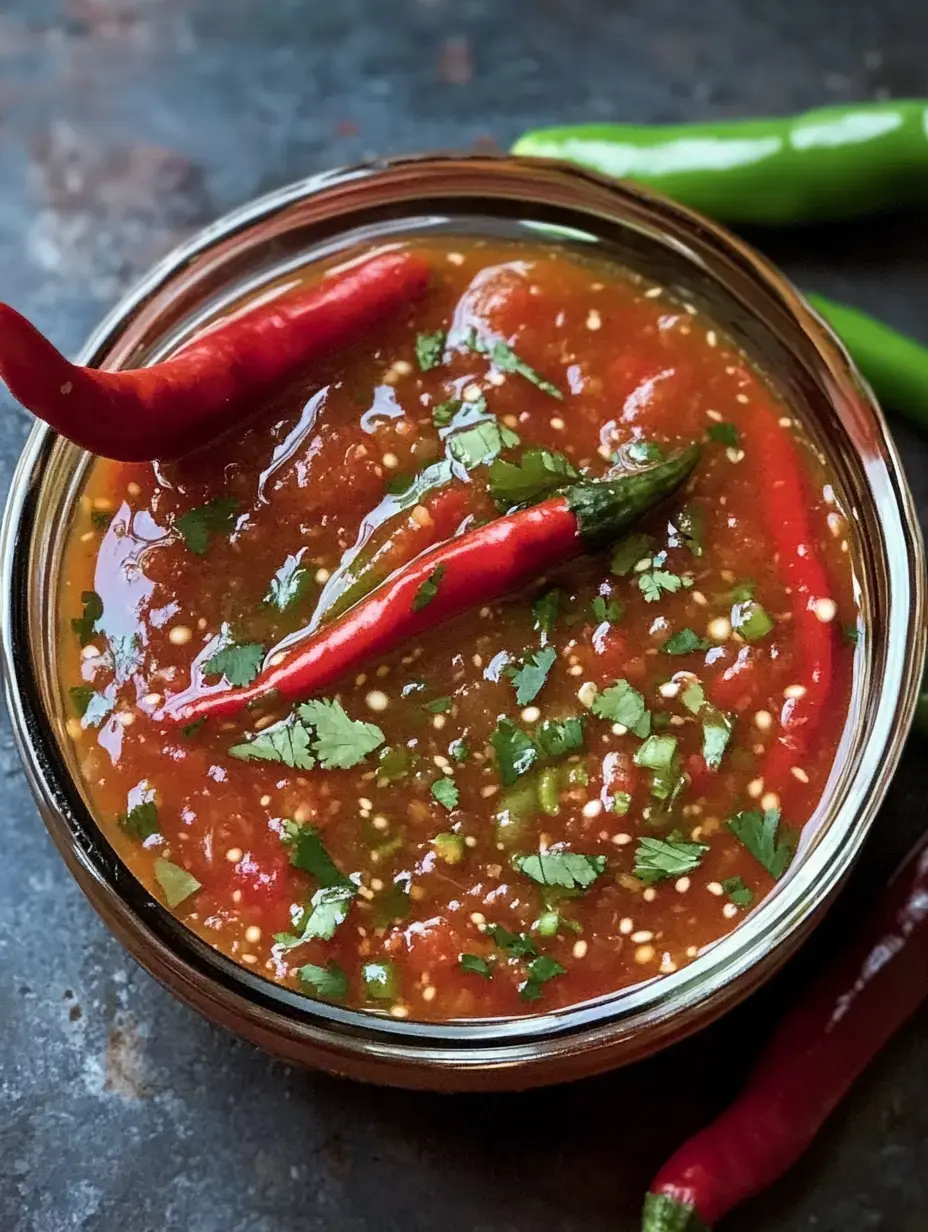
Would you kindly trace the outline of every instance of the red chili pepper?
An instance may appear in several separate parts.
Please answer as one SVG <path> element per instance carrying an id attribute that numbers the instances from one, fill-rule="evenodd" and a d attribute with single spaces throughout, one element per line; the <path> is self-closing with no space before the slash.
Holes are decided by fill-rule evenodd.
<path id="1" fill-rule="evenodd" d="M 325 278 L 316 286 L 291 292 L 208 329 L 171 358 L 147 368 L 111 372 L 74 366 L 33 326 L 10 306 L 0 303 L 0 376 L 23 406 L 73 442 L 97 454 L 124 461 L 177 458 L 193 451 L 237 423 L 311 363 L 358 337 L 369 326 L 389 318 L 426 290 L 431 271 L 425 258 L 410 252 L 389 252 Z"/>
<path id="2" fill-rule="evenodd" d="M 795 683 L 805 691 L 800 697 L 788 697 L 781 708 L 779 736 L 767 753 L 763 774 L 765 787 L 780 792 L 791 782 L 791 770 L 797 766 L 819 723 L 831 687 L 833 627 L 816 615 L 816 601 L 827 599 L 830 587 L 807 516 L 807 499 L 801 469 L 789 431 L 780 426 L 772 412 L 759 406 L 746 421 L 742 431 L 743 441 L 764 472 L 758 485 L 765 520 L 784 583 L 789 587 L 795 641 L 799 649 L 800 665 Z"/>
<path id="3" fill-rule="evenodd" d="M 494 520 L 417 557 L 344 614 L 308 638 L 276 666 L 265 668 L 250 686 L 219 691 L 187 701 L 182 693 L 159 716 L 183 725 L 210 716 L 229 716 L 273 694 L 294 701 L 328 686 L 355 665 L 389 652 L 397 645 L 465 611 L 497 599 L 578 554 L 609 542 L 642 514 L 680 487 L 696 464 L 700 449 L 695 446 L 650 468 L 609 479 L 580 481 L 565 492 L 536 506 Z"/>
<path id="4" fill-rule="evenodd" d="M 645 1201 L 642 1232 L 697 1232 L 773 1182 L 798 1160 L 854 1081 L 928 995 L 928 835 L 921 840 L 892 877 L 880 905 L 834 964 L 808 988 L 766 1045 L 742 1094 L 715 1122 L 692 1137 L 660 1170 Z"/>

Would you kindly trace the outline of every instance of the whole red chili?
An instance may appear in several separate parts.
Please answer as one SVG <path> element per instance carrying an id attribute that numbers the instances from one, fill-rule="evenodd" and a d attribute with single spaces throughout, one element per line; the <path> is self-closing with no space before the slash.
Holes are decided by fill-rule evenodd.
<path id="1" fill-rule="evenodd" d="M 790 602 L 799 657 L 798 675 L 781 709 L 779 734 L 766 755 L 763 772 L 764 785 L 770 790 L 781 791 L 790 783 L 793 769 L 801 770 L 800 760 L 821 719 L 832 682 L 833 625 L 826 617 L 834 612 L 828 602 L 829 584 L 807 513 L 808 503 L 800 466 L 791 436 L 777 421 L 771 410 L 758 406 L 745 419 L 742 429 L 742 441 L 764 471 L 757 488 L 772 546 L 784 582 L 790 591 Z"/>
<path id="2" fill-rule="evenodd" d="M 334 348 L 354 341 L 369 326 L 392 316 L 425 291 L 431 273 L 426 259 L 411 252 L 386 252 L 351 268 L 328 275 L 318 285 L 284 294 L 208 329 L 167 360 L 142 369 L 110 372 L 73 365 L 15 309 L 0 303 L 0 377 L 23 406 L 73 442 L 100 455 L 126 461 L 175 458 L 190 453 L 233 426 L 312 362 L 328 356 Z"/>
<path id="3" fill-rule="evenodd" d="M 694 446 L 652 467 L 611 478 L 581 481 L 544 503 L 494 520 L 417 557 L 337 619 L 310 635 L 278 664 L 264 669 L 250 686 L 209 693 L 187 702 L 181 694 L 161 712 L 165 720 L 186 724 L 211 716 L 229 716 L 271 695 L 293 700 L 302 699 L 330 684 L 356 665 L 385 653 L 428 628 L 502 596 L 578 554 L 605 544 L 683 483 L 697 462 L 700 448 Z"/>
<path id="4" fill-rule="evenodd" d="M 642 1232 L 697 1232 L 773 1182 L 798 1160 L 854 1081 L 928 995 L 928 835 L 919 842 L 893 876 L 878 907 L 834 963 L 812 983 L 779 1026 L 762 1053 L 743 1092 L 717 1120 L 686 1142 L 659 1171 L 645 1200 Z"/>

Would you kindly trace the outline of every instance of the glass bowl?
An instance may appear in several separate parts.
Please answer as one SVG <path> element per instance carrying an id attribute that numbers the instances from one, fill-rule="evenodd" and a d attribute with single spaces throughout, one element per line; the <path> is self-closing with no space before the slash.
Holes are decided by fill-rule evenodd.
<path id="1" fill-rule="evenodd" d="M 12 483 L 0 539 L 3 578 L 2 645 L 6 695 L 23 763 L 47 827 L 73 874 L 111 930 L 146 969 L 200 1013 L 290 1061 L 382 1083 L 448 1090 L 519 1088 L 589 1075 L 647 1055 L 709 1022 L 766 980 L 800 944 L 842 884 L 862 846 L 897 762 L 909 726 L 923 663 L 925 586 L 921 540 L 909 492 L 882 414 L 840 344 L 789 283 L 749 247 L 701 217 L 647 191 L 552 161 L 486 157 L 430 156 L 369 164 L 303 180 L 232 212 L 168 256 L 112 312 L 86 345 L 78 361 L 103 368 L 137 367 L 162 358 L 217 312 L 283 278 L 294 268 L 360 243 L 447 232 L 533 238 L 598 252 L 671 288 L 727 331 L 801 418 L 813 443 L 827 458 L 839 503 L 854 527 L 855 568 L 866 634 L 856 655 L 853 697 L 834 769 L 789 874 L 737 928 L 680 970 L 583 1004 L 531 1017 L 482 1019 L 433 1024 L 375 1016 L 310 1000 L 231 962 L 174 919 L 129 873 L 94 820 L 64 727 L 65 708 L 56 671 L 56 605 L 63 540 L 91 458 L 40 424 L 29 437 Z"/>

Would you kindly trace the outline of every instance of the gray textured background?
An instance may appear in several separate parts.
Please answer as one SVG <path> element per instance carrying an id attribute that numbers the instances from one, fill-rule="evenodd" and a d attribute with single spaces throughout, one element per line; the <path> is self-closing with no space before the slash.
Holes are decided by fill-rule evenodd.
<path id="1" fill-rule="evenodd" d="M 308 172 L 377 153 L 509 143 L 523 128 L 546 122 L 620 117 L 648 120 L 784 111 L 845 99 L 928 94 L 928 6 L 921 0 L 460 0 L 0 0 L 0 293 L 73 350 L 128 283 L 187 232 L 251 196 Z M 449 1098 L 380 1091 L 293 1072 L 208 1026 L 161 991 L 110 939 L 59 863 L 28 795 L 4 718 L 0 730 L 4 804 L 0 869 L 0 1232 L 633 1232 L 639 1194 L 666 1151 L 723 1104 L 804 969 L 818 965 L 923 823 L 928 795 L 923 751 L 912 747 L 853 884 L 812 944 L 778 980 L 716 1028 L 647 1064 L 596 1081 L 522 1096 Z M 922 1012 L 860 1084 L 802 1164 L 780 1186 L 725 1223 L 733 1232 L 924 1232 L 928 1225 L 928 1014 Z M 928 341 L 928 239 L 924 215 L 756 239 L 802 283 L 857 302 Z M 0 484 L 4 491 L 27 428 L 25 415 L 7 401 L 0 403 Z M 923 510 L 928 510 L 928 447 L 895 424 Z"/>

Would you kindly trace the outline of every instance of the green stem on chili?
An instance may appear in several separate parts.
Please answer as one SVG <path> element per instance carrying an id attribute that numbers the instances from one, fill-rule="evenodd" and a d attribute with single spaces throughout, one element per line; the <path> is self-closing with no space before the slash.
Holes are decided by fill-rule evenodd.
<path id="1" fill-rule="evenodd" d="M 649 468 L 575 483 L 563 494 L 484 524 L 416 557 L 348 611 L 294 645 L 281 661 L 267 666 L 250 686 L 214 691 L 191 698 L 188 691 L 171 700 L 161 715 L 166 721 L 185 725 L 203 718 L 229 716 L 272 696 L 300 700 L 334 682 L 352 667 L 386 653 L 437 624 L 498 599 L 579 554 L 603 547 L 681 486 L 695 467 L 701 450 L 695 445 Z"/>
<path id="2" fill-rule="evenodd" d="M 818 222 L 883 212 L 928 201 L 928 101 L 915 100 L 855 103 L 828 107 L 789 117 L 738 119 L 679 125 L 595 124 L 552 127 L 527 133 L 514 144 L 513 153 L 570 160 L 615 177 L 643 183 L 720 221 L 738 224 L 781 225 Z"/>

